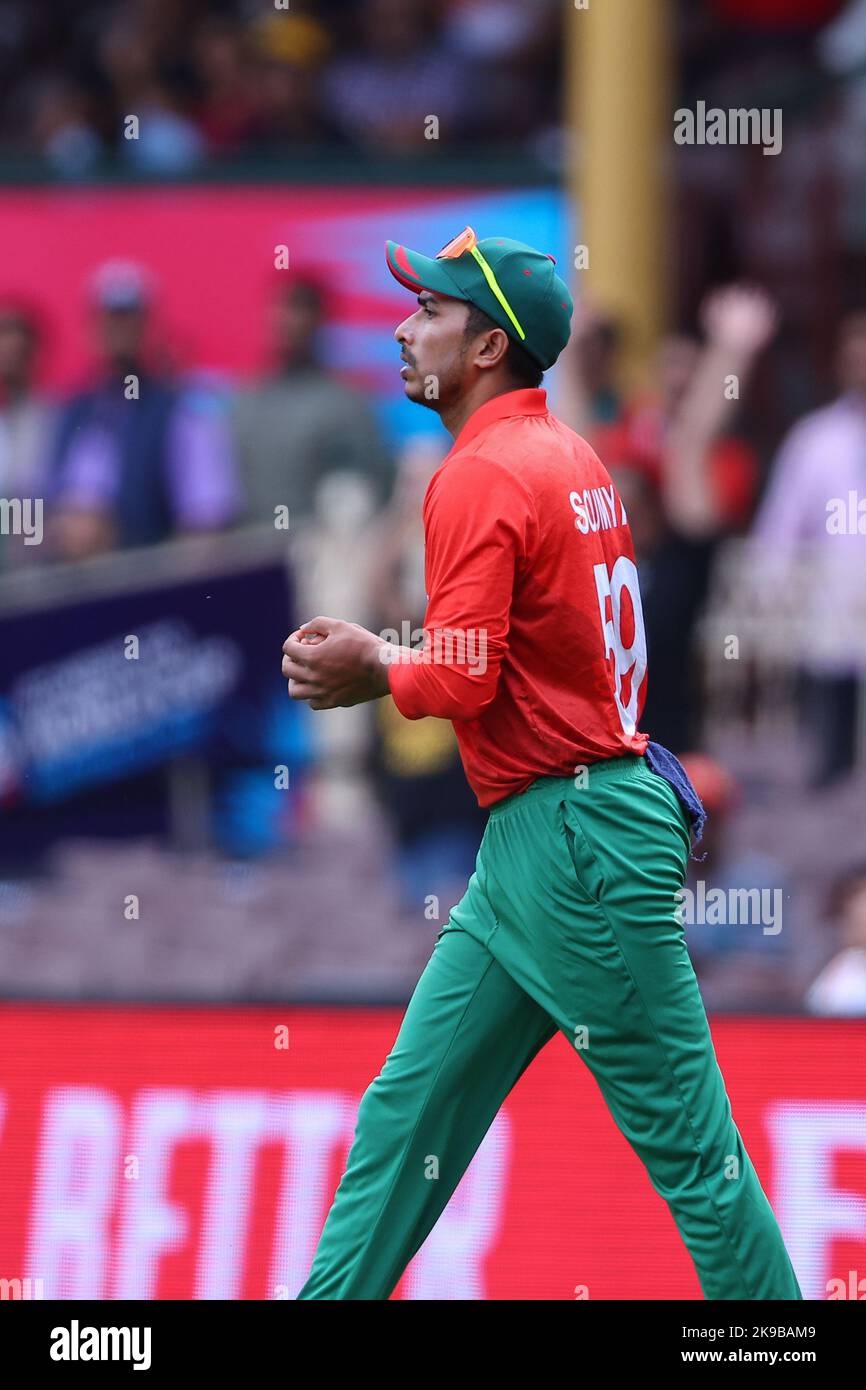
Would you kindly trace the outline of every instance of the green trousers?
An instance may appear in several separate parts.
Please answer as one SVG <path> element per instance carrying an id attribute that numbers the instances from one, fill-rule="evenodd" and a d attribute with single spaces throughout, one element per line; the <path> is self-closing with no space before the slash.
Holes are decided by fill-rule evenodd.
<path id="1" fill-rule="evenodd" d="M 618 1126 L 642 1161 L 656 1190 L 667 1201 L 707 1299 L 794 1300 L 803 1298 L 776 1220 L 735 1124 L 681 925 L 676 893 L 683 886 L 689 851 L 688 823 L 674 790 L 639 757 L 632 755 L 591 765 L 585 778 L 543 778 L 493 807 L 466 892 L 439 934 L 384 1066 L 362 1096 L 352 1148 L 300 1299 L 386 1300 L 439 1217 L 508 1094 L 542 1047 L 560 1030 L 575 1049 L 575 1065 L 588 1065 Z M 431 1179 L 430 1156 L 438 1160 L 438 1177 Z"/>

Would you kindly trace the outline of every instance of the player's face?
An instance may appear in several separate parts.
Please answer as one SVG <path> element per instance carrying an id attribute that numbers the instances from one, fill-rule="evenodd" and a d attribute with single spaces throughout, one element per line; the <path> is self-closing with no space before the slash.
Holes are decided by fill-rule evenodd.
<path id="1" fill-rule="evenodd" d="M 418 296 L 418 309 L 397 327 L 394 335 L 401 348 L 402 365 L 400 373 L 405 385 L 405 395 L 411 400 L 438 411 L 458 398 L 463 390 L 463 381 L 466 370 L 464 332 L 467 315 L 466 302 L 423 291 Z"/>

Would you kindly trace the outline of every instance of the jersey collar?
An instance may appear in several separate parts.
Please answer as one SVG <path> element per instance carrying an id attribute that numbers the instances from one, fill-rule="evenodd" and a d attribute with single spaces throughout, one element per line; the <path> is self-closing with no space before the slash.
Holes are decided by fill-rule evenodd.
<path id="1" fill-rule="evenodd" d="M 546 389 L 542 388 L 522 388 L 500 394 L 488 400 L 474 411 L 465 422 L 454 441 L 451 452 L 464 446 L 495 421 L 510 417 L 546 414 L 548 410 Z"/>

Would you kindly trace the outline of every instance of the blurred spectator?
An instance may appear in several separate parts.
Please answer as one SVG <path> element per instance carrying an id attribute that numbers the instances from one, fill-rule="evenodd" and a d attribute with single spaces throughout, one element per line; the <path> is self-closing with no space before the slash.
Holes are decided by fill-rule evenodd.
<path id="1" fill-rule="evenodd" d="M 618 318 L 579 299 L 576 304 L 571 338 L 561 356 L 564 380 L 560 382 L 557 407 L 563 421 L 588 441 L 603 459 L 612 440 L 616 452 L 625 440 L 619 431 L 631 418 L 633 400 L 624 383 L 622 356 L 625 329 Z"/>
<path id="2" fill-rule="evenodd" d="M 81 178 L 98 164 L 104 153 L 103 143 L 90 116 L 88 99 L 80 85 L 62 76 L 35 82 L 28 96 L 29 116 L 35 144 L 53 171 L 64 177 Z"/>
<path id="3" fill-rule="evenodd" d="M 633 455 L 644 474 L 643 516 L 640 497 L 631 496 L 636 508 L 626 507 L 634 528 L 648 647 L 650 676 L 642 726 L 656 739 L 676 752 L 698 744 L 698 676 L 695 636 L 697 622 L 706 601 L 713 556 L 718 542 L 733 523 L 732 490 L 719 463 L 719 450 L 730 429 L 756 358 L 775 332 L 775 309 L 768 297 L 758 290 L 735 286 L 709 294 L 701 307 L 706 338 L 703 347 L 684 338 L 670 338 L 662 342 L 658 366 L 659 394 L 654 423 L 642 433 L 637 418 L 632 426 Z M 736 381 L 737 396 L 732 398 L 726 387 Z"/>
<path id="4" fill-rule="evenodd" d="M 312 515 L 318 486 L 329 473 L 348 470 L 364 475 L 372 486 L 376 505 L 382 505 L 389 487 L 391 464 L 371 409 L 360 393 L 337 379 L 323 363 L 321 337 L 325 316 L 324 291 L 317 281 L 298 276 L 279 288 L 272 305 L 270 323 L 272 350 L 277 366 L 276 374 L 239 396 L 235 406 L 234 425 L 249 520 L 274 522 L 275 508 L 288 506 L 291 522 Z"/>
<path id="5" fill-rule="evenodd" d="M 255 105 L 249 61 L 248 45 L 240 25 L 227 16 L 216 14 L 203 22 L 195 37 L 194 58 L 197 78 L 203 90 L 198 109 L 198 118 L 211 152 L 217 155 L 229 155 L 237 153 L 251 137 L 255 118 Z"/>
<path id="6" fill-rule="evenodd" d="M 577 343 L 580 360 L 580 373 L 587 395 L 589 429 L 621 422 L 627 417 L 628 409 L 620 373 L 622 325 L 612 316 L 594 315 L 581 322 Z"/>
<path id="7" fill-rule="evenodd" d="M 864 664 L 862 642 L 858 653 L 853 639 L 858 629 L 858 607 L 866 582 L 865 539 L 857 524 L 851 525 L 850 498 L 862 507 L 866 494 L 866 312 L 848 315 L 840 327 L 836 361 L 840 395 L 830 405 L 806 415 L 789 431 L 773 464 L 768 489 L 753 530 L 768 554 L 767 581 L 785 585 L 790 567 L 800 550 L 807 546 L 817 561 L 803 623 L 801 705 L 805 723 L 818 749 L 812 785 L 826 787 L 850 771 L 855 761 L 858 702 Z M 827 648 L 824 635 L 836 632 L 841 639 Z"/>
<path id="8" fill-rule="evenodd" d="M 775 329 L 774 316 L 764 296 L 736 289 L 708 294 L 702 310 L 707 342 L 703 353 L 699 341 L 685 334 L 670 334 L 661 340 L 655 362 L 656 394 L 633 402 L 625 420 L 631 453 L 657 484 L 664 485 L 665 476 L 679 483 L 684 475 L 688 489 L 685 502 L 689 515 L 684 528 L 690 532 L 694 524 L 693 508 L 711 508 L 710 530 L 739 530 L 750 521 L 757 491 L 758 463 L 751 446 L 733 431 L 740 397 L 757 356 Z M 672 507 L 679 512 L 679 494 L 671 497 Z M 756 334 L 754 348 L 749 343 L 749 333 Z"/>
<path id="9" fill-rule="evenodd" d="M 51 465 L 52 526 L 54 546 L 63 558 L 78 559 L 103 550 L 156 543 L 174 534 L 220 529 L 236 517 L 240 504 L 224 405 L 216 391 L 171 380 L 154 367 L 146 345 L 152 294 L 146 274 L 133 263 L 111 262 L 102 266 L 93 281 L 93 316 L 101 359 L 99 384 L 74 396 L 62 410 Z"/>
<path id="10" fill-rule="evenodd" d="M 447 9 L 444 36 L 453 53 L 459 53 L 475 74 L 467 98 L 472 137 L 486 141 L 524 142 L 545 158 L 547 147 L 554 143 L 551 153 L 555 164 L 560 154 L 558 149 L 561 121 L 561 76 L 560 67 L 562 7 L 558 0 L 536 0 L 529 6 L 522 0 L 452 0 Z"/>
<path id="11" fill-rule="evenodd" d="M 192 106 L 192 75 L 188 52 L 191 38 L 187 4 L 162 2 L 118 8 L 101 37 L 100 53 L 104 70 L 115 90 L 115 148 L 122 162 L 143 173 L 177 174 L 193 168 L 204 157 L 204 139 L 194 120 Z"/>
<path id="12" fill-rule="evenodd" d="M 740 798 L 740 788 L 731 774 L 717 761 L 700 753 L 683 753 L 682 761 L 708 813 L 698 860 L 690 860 L 682 911 L 687 946 L 708 1008 L 776 1007 L 795 1004 L 794 964 L 796 960 L 794 926 L 790 914 L 791 893 L 788 871 L 778 859 L 754 849 L 737 853 L 731 850 L 730 829 Z"/>
<path id="13" fill-rule="evenodd" d="M 255 56 L 252 87 L 253 114 L 249 134 L 249 146 L 257 153 L 281 154 L 297 147 L 345 143 L 322 98 L 321 70 L 331 48 L 329 36 L 317 21 L 307 15 L 282 13 L 260 20 L 251 32 Z"/>
<path id="14" fill-rule="evenodd" d="M 117 146 L 124 162 L 137 172 L 158 174 L 177 174 L 189 171 L 201 162 L 205 147 L 203 137 L 188 112 L 188 95 L 184 84 L 155 76 L 139 94 L 131 111 L 124 113 L 124 131 Z M 134 128 L 127 123 L 132 116 L 138 124 Z"/>
<path id="15" fill-rule="evenodd" d="M 808 989 L 805 999 L 805 1007 L 814 1014 L 866 1017 L 866 864 L 840 879 L 832 896 L 832 911 L 839 948 Z"/>
<path id="16" fill-rule="evenodd" d="M 391 153 L 407 153 L 415 150 L 437 148 L 437 139 L 427 134 L 428 117 L 437 117 L 442 137 L 451 142 L 462 134 L 475 78 L 459 52 L 450 50 L 443 39 L 441 21 L 429 0 L 361 0 L 357 52 L 337 60 L 324 76 L 325 101 L 340 129 L 353 143 Z"/>
<path id="17" fill-rule="evenodd" d="M 569 355 L 561 412 L 568 424 L 582 423 L 616 483 L 628 515 L 638 563 L 650 672 L 642 726 L 656 740 L 676 752 L 698 745 L 695 629 L 707 595 L 712 558 L 719 540 L 747 513 L 754 487 L 755 462 L 744 444 L 729 434 L 755 360 L 775 330 L 775 309 L 762 291 L 735 286 L 708 294 L 702 306 L 705 344 L 679 334 L 663 338 L 656 357 L 655 395 L 637 406 L 625 404 L 616 369 L 616 336 L 593 327 L 591 318 Z M 615 417 L 612 426 L 592 425 L 605 414 Z M 596 351 L 603 357 L 600 368 L 591 361 Z M 736 394 L 727 389 L 735 380 Z"/>
<path id="18" fill-rule="evenodd" d="M 47 401 L 36 391 L 34 378 L 40 335 L 37 320 L 27 309 L 11 302 L 0 302 L 0 496 L 7 499 L 42 498 L 44 480 L 43 469 L 53 423 L 53 412 Z M 39 545 L 25 544 L 23 535 L 0 535 L 0 569 L 34 561 L 39 553 Z"/>
<path id="19" fill-rule="evenodd" d="M 467 784 L 451 723 L 435 718 L 405 720 L 389 695 L 372 706 L 374 722 L 370 766 L 381 803 L 395 839 L 397 868 L 403 912 L 421 924 L 440 924 L 451 903 L 450 892 L 462 892 L 467 878 L 471 875 L 486 820 Z M 394 632 L 399 645 L 415 645 L 410 635 L 421 630 L 425 615 L 423 502 L 428 482 L 444 458 L 444 446 L 422 437 L 408 445 L 401 459 L 393 500 L 379 520 L 376 548 L 377 563 L 370 590 L 377 630 Z M 431 895 L 439 899 L 439 913 L 433 916 L 424 912 Z"/>

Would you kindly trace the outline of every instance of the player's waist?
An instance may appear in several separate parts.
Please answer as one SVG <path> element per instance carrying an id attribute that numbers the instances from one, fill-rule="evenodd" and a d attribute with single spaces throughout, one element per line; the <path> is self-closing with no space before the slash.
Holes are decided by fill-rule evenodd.
<path id="1" fill-rule="evenodd" d="M 490 817 L 495 818 L 505 815 L 519 806 L 525 806 L 527 799 L 548 797 L 554 799 L 562 796 L 564 792 L 582 784 L 588 779 L 594 783 L 630 780 L 641 776 L 647 768 L 643 754 L 628 753 L 578 766 L 573 773 L 566 776 L 539 776 L 525 790 L 511 794 L 492 804 L 489 808 Z"/>

